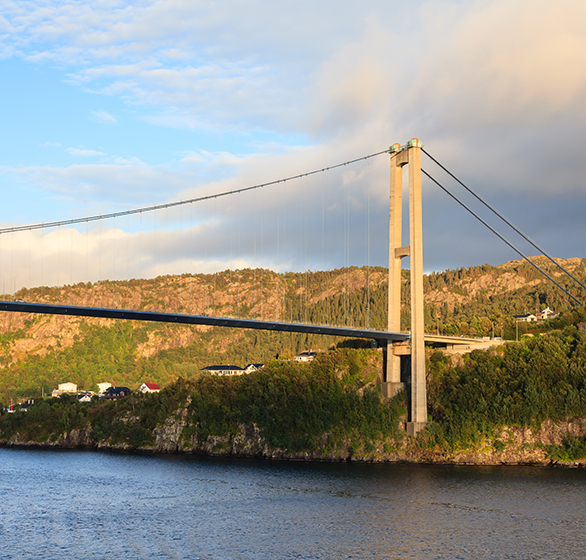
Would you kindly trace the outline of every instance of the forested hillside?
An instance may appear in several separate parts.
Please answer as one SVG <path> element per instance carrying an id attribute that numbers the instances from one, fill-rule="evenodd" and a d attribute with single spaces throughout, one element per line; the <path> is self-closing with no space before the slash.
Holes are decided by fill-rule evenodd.
<path id="1" fill-rule="evenodd" d="M 513 338 L 515 326 L 512 316 L 525 313 L 534 313 L 548 307 L 557 313 L 574 309 L 575 304 L 565 293 L 524 260 L 515 260 L 496 266 L 486 265 L 445 271 L 441 273 L 433 273 L 424 277 L 424 288 L 426 303 L 426 322 L 429 328 L 433 322 L 433 316 L 439 316 L 440 329 L 449 334 L 468 334 L 485 336 L 491 334 L 493 324 L 497 335 L 497 325 L 503 325 L 505 338 Z M 586 301 L 586 292 L 545 257 L 532 258 L 535 263 L 559 284 L 582 301 Z M 566 260 L 556 259 L 559 263 L 581 282 L 586 285 L 586 259 L 575 258 Z"/>
<path id="2" fill-rule="evenodd" d="M 94 389 L 96 383 L 105 381 L 134 388 L 144 381 L 155 381 L 165 386 L 178 378 L 188 378 L 204 366 L 221 363 L 243 366 L 250 362 L 266 362 L 275 357 L 289 358 L 305 349 L 324 350 L 342 341 L 337 338 L 206 327 L 196 327 L 9 313 L 0 313 L 0 398 L 8 402 L 49 392 L 59 383 L 71 381 L 88 390 Z M 387 288 L 386 268 L 370 267 L 315 272 L 278 274 L 267 270 L 226 271 L 215 274 L 187 274 L 121 282 L 108 281 L 59 287 L 40 287 L 1 298 L 43 303 L 65 303 L 73 305 L 168 311 L 215 316 L 270 319 L 278 321 L 343 325 L 384 329 L 386 325 Z M 514 313 L 534 312 L 549 306 L 554 311 L 568 311 L 572 306 L 568 297 L 523 261 L 514 261 L 498 266 L 487 265 L 429 274 L 424 279 L 426 306 L 426 331 L 468 335 L 515 337 Z M 573 259 L 562 262 L 581 282 L 586 282 L 586 259 Z M 561 276 L 561 272 L 543 257 L 536 261 L 560 283 L 574 292 L 575 288 Z M 405 271 L 403 279 L 404 302 L 409 298 L 409 277 Z M 408 330 L 409 312 L 406 304 L 402 315 L 403 329 Z"/>
<path id="3" fill-rule="evenodd" d="M 380 356 L 366 350 L 344 349 L 320 355 L 308 368 L 291 362 L 271 361 L 265 368 L 245 376 L 226 377 L 201 375 L 174 383 L 158 394 L 147 395 L 133 394 L 117 401 L 95 398 L 92 403 L 80 404 L 70 397 L 44 400 L 26 413 L 0 414 L 0 444 L 20 442 L 88 447 L 148 448 L 152 450 L 223 453 L 231 454 L 234 445 L 240 448 L 239 453 L 255 456 L 266 456 L 311 453 L 323 458 L 357 454 L 372 455 L 378 446 L 390 452 L 395 439 L 402 439 L 399 417 L 405 412 L 401 399 L 386 402 L 372 384 L 380 362 Z"/>

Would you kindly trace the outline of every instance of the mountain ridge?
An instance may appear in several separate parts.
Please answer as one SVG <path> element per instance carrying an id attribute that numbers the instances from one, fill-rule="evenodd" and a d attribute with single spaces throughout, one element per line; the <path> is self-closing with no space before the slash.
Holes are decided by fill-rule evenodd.
<path id="1" fill-rule="evenodd" d="M 151 379 L 164 385 L 213 363 L 244 363 L 266 361 L 277 356 L 288 358 L 305 349 L 325 350 L 340 342 L 340 338 L 280 333 L 256 332 L 201 326 L 184 326 L 1 312 L 0 317 L 0 393 L 6 401 L 37 395 L 67 380 L 76 381 L 85 389 L 91 389 L 95 383 L 103 381 L 127 385 Z M 329 271 L 308 271 L 304 273 L 278 273 L 261 269 L 228 270 L 213 274 L 186 274 L 128 281 L 105 281 L 68 286 L 22 289 L 11 297 L 33 302 L 124 308 L 264 319 L 291 322 L 332 324 L 386 329 L 387 285 L 386 269 L 381 267 L 351 267 Z M 522 259 L 493 266 L 488 264 L 427 274 L 424 278 L 426 330 L 456 335 L 487 336 L 503 334 L 505 338 L 514 338 L 516 326 L 523 333 L 536 325 L 516 325 L 513 315 L 546 307 L 562 313 L 573 308 L 568 297 Z M 567 289 L 574 290 L 558 268 L 544 257 L 534 257 L 534 261 Z M 586 259 L 575 258 L 558 261 L 582 281 L 586 283 Z M 409 292 L 409 273 L 403 270 L 403 301 L 407 301 Z M 403 303 L 402 328 L 407 331 L 409 323 L 409 304 Z"/>

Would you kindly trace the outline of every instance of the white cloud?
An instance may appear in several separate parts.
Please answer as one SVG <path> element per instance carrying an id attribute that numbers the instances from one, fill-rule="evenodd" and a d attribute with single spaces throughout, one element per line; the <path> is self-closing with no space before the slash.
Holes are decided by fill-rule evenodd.
<path id="1" fill-rule="evenodd" d="M 194 176 L 174 170 L 167 166 L 148 166 L 140 161 L 130 161 L 126 158 L 121 158 L 120 163 L 78 164 L 65 167 L 49 166 L 5 167 L 0 169 L 5 175 L 13 175 L 40 187 L 52 196 L 56 194 L 74 198 L 86 207 L 99 208 L 100 212 L 123 204 L 129 207 L 141 205 L 156 201 L 174 199 L 176 194 L 194 185 Z"/>
<path id="2" fill-rule="evenodd" d="M 139 158 L 135 157 L 128 158 L 120 157 L 114 157 L 113 159 L 112 157 L 112 162 L 119 165 L 146 165 Z"/>
<path id="3" fill-rule="evenodd" d="M 25 232 L 15 237 L 10 249 L 14 253 L 2 252 L 8 277 L 14 276 L 27 285 L 70 283 L 107 278 L 150 277 L 163 274 L 193 272 L 211 272 L 228 268 L 263 267 L 278 270 L 302 270 L 322 268 L 339 266 L 348 253 L 355 264 L 363 253 L 368 217 L 364 198 L 354 196 L 358 192 L 370 192 L 372 205 L 370 219 L 371 233 L 387 229 L 383 218 L 389 213 L 379 199 L 380 187 L 385 187 L 387 157 L 379 161 L 366 163 L 355 169 L 342 168 L 331 174 L 311 177 L 165 210 L 122 217 L 110 221 L 82 223 L 75 229 L 65 227 L 43 233 Z M 269 166 L 264 170 L 265 178 L 275 178 L 275 164 L 261 159 L 255 162 L 250 159 L 242 166 L 239 180 L 231 178 L 196 189 L 190 188 L 192 177 L 186 174 L 176 174 L 176 184 L 169 184 L 169 175 L 152 169 L 129 169 L 112 166 L 78 166 L 64 170 L 36 169 L 36 182 L 52 180 L 56 194 L 74 197 L 79 204 L 90 199 L 107 199 L 112 203 L 100 213 L 129 207 L 126 198 L 132 193 L 133 204 L 141 197 L 150 204 L 156 201 L 153 190 L 178 198 L 186 199 L 258 184 L 260 175 L 257 166 Z M 143 188 L 149 182 L 152 192 L 131 192 L 132 181 Z M 285 176 L 295 173 L 290 162 L 280 169 Z M 386 252 L 378 243 L 373 250 L 373 265 L 379 251 Z M 354 230 L 348 247 L 343 246 L 352 226 Z M 351 206 L 353 214 L 349 221 L 344 217 Z M 165 184 L 158 183 L 157 177 L 166 180 Z M 242 182 L 253 176 L 257 181 Z"/>
<path id="4" fill-rule="evenodd" d="M 88 157 L 101 156 L 105 156 L 106 154 L 100 151 L 88 149 L 71 148 L 67 148 L 67 152 L 71 155 L 77 157 Z"/>
<path id="5" fill-rule="evenodd" d="M 57 142 L 51 142 L 47 141 L 39 145 L 42 147 L 48 147 L 61 148 L 62 146 L 62 144 Z"/>
<path id="6" fill-rule="evenodd" d="M 92 110 L 91 112 L 93 121 L 105 124 L 117 124 L 117 119 L 112 115 L 103 110 L 96 111 Z"/>
<path id="7" fill-rule="evenodd" d="M 584 199 L 586 88 L 586 8 L 582 0 L 561 0 L 554 5 L 543 0 L 473 0 L 469 2 L 438 0 L 400 4 L 389 2 L 308 2 L 291 5 L 256 0 L 219 4 L 157 0 L 136 4 L 122 2 L 13 4 L 6 10 L 2 51 L 66 68 L 70 81 L 93 93 L 123 98 L 142 127 L 151 124 L 186 131 L 212 131 L 218 135 L 244 131 L 263 153 L 245 157 L 222 146 L 207 150 L 200 140 L 185 139 L 176 162 L 155 166 L 136 156 L 110 157 L 100 165 L 29 167 L 14 170 L 54 194 L 82 198 L 90 206 L 140 205 L 252 185 L 344 161 L 419 135 L 427 149 L 481 193 L 513 219 L 540 214 L 557 199 L 555 222 L 574 228 L 568 238 L 580 239 L 585 226 L 563 217 Z M 376 175 L 360 172 L 325 176 L 321 185 L 308 180 L 298 188 L 279 188 L 229 201 L 213 235 L 229 244 L 239 238 L 253 244 L 248 224 L 263 221 L 266 235 L 283 250 L 298 251 L 300 240 L 290 232 L 307 217 L 306 239 L 320 239 L 323 207 L 331 210 L 332 235 L 344 236 L 344 215 L 338 211 L 340 189 L 348 189 L 358 222 L 365 207 L 351 192 L 368 193 L 379 212 L 374 220 L 379 238 L 385 240 L 384 222 L 388 200 L 387 163 L 369 162 Z M 459 211 L 430 189 L 433 209 L 426 217 L 434 234 L 428 237 L 433 268 L 464 265 L 509 253 L 463 246 L 471 235 L 453 229 Z M 303 135 L 312 146 L 276 146 L 255 141 L 257 131 Z M 313 252 L 305 264 L 313 266 L 327 248 L 333 265 L 342 265 L 344 251 L 309 243 Z M 70 147 L 70 155 L 105 156 L 104 152 Z M 95 119 L 114 124 L 117 119 L 105 111 L 91 111 Z M 229 254 L 213 262 L 235 262 Z M 559 242 L 558 252 L 570 251 Z M 525 210 L 515 203 L 524 198 Z M 378 250 L 384 265 L 384 247 Z M 358 235 L 354 245 L 364 244 Z"/>
<path id="8" fill-rule="evenodd" d="M 255 158 L 255 156 L 247 156 L 234 154 L 227 152 L 217 152 L 213 153 L 205 150 L 200 150 L 196 152 L 185 152 L 184 155 L 180 161 L 183 163 L 203 165 L 213 168 L 224 168 L 237 169 L 251 159 Z"/>
<path id="9" fill-rule="evenodd" d="M 443 108 L 455 111 L 454 116 L 467 126 L 485 126 L 496 121 L 524 125 L 540 125 L 552 116 L 570 110 L 582 118 L 586 116 L 584 98 L 586 87 L 586 6 L 583 2 L 567 1 L 555 5 L 543 0 L 523 0 L 512 4 L 503 0 L 496 0 L 489 3 L 476 3 L 475 10 L 469 10 L 443 40 L 437 31 L 433 39 L 439 43 L 434 55 L 421 63 L 421 75 L 415 83 L 413 100 L 424 105 L 442 103 Z"/>
<path id="10" fill-rule="evenodd" d="M 176 107 L 189 119 L 215 127 L 224 123 L 239 127 L 278 127 L 297 130 L 304 119 L 307 79 L 312 79 L 317 63 L 346 42 L 348 36 L 363 28 L 366 10 L 389 10 L 380 2 L 360 7 L 348 2 L 341 11 L 338 3 L 327 1 L 316 5 L 308 1 L 299 2 L 294 9 L 257 0 L 244 4 L 233 2 L 221 6 L 202 3 L 185 3 L 180 0 L 160 0 L 139 5 L 100 3 L 85 5 L 77 2 L 47 3 L 42 7 L 32 4 L 16 7 L 9 17 L 15 32 L 4 40 L 17 44 L 23 55 L 72 66 L 71 79 L 93 88 L 99 82 L 98 91 L 108 94 L 123 95 L 131 102 L 161 107 Z"/>

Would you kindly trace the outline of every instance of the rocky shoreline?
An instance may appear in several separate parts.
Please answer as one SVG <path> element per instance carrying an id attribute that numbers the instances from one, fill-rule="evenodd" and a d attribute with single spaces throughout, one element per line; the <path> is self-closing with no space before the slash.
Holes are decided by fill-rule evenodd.
<path id="1" fill-rule="evenodd" d="M 319 462 L 406 463 L 491 466 L 502 465 L 518 466 L 523 465 L 586 468 L 586 459 L 571 461 L 553 460 L 548 452 L 548 447 L 562 444 L 563 438 L 583 436 L 586 432 L 586 419 L 563 422 L 545 421 L 537 431 L 531 428 L 503 427 L 493 438 L 484 440 L 476 446 L 457 450 L 442 449 L 438 446 L 431 448 L 424 446 L 424 436 L 416 438 L 405 436 L 401 441 L 383 442 L 368 451 L 353 448 L 351 442 L 346 442 L 335 450 L 328 450 L 328 436 L 326 433 L 314 451 L 292 452 L 271 448 L 263 441 L 261 431 L 255 426 L 239 425 L 239 434 L 226 436 L 209 436 L 202 440 L 196 431 L 186 436 L 187 422 L 184 415 L 176 414 L 154 430 L 155 445 L 146 446 L 133 446 L 128 443 L 114 443 L 109 440 L 101 440 L 97 442 L 90 437 L 91 426 L 72 430 L 56 437 L 52 436 L 43 441 L 30 441 L 15 433 L 9 440 L 0 441 L 0 447 L 47 449 L 87 449 L 133 453 L 184 454 L 219 457 L 236 457 L 272 460 L 311 461 Z"/>

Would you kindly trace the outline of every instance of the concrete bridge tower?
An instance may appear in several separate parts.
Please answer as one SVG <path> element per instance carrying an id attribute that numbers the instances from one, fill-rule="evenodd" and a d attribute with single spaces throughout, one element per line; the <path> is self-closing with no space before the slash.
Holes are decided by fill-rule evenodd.
<path id="1" fill-rule="evenodd" d="M 390 208 L 389 274 L 388 332 L 401 332 L 401 258 L 410 257 L 411 310 L 411 335 L 410 348 L 397 344 L 387 346 L 386 380 L 383 384 L 383 393 L 390 397 L 394 396 L 403 386 L 401 382 L 401 358 L 411 355 L 411 403 L 406 431 L 413 436 L 427 425 L 427 407 L 424 332 L 423 272 L 422 243 L 421 144 L 419 139 L 413 139 L 404 146 L 397 144 L 391 145 Z M 403 168 L 408 164 L 409 176 L 409 210 L 410 246 L 402 246 L 402 190 Z"/>

